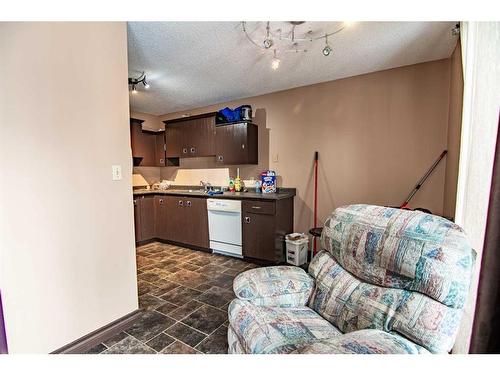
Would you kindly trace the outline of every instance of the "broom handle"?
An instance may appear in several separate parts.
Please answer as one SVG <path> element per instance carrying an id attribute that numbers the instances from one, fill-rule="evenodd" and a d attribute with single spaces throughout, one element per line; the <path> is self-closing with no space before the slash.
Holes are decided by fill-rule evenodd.
<path id="1" fill-rule="evenodd" d="M 438 158 L 434 163 L 419 181 L 406 199 L 401 206 L 401 208 L 406 207 L 410 201 L 417 192 L 425 182 L 427 178 L 428 178 L 437 166 L 447 153 L 447 150 L 444 150 Z"/>
<path id="2" fill-rule="evenodd" d="M 319 154 L 316 150 L 315 154 L 314 169 L 314 228 L 318 227 L 317 226 L 317 208 L 318 192 L 317 194 L 318 186 L 318 162 Z M 317 236 L 314 236 L 313 241 L 313 255 L 315 255 L 317 250 L 316 237 Z"/>

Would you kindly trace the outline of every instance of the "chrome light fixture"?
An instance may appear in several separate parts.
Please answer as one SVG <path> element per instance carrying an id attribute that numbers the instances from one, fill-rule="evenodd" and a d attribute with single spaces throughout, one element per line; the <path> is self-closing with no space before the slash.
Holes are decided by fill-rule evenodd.
<path id="1" fill-rule="evenodd" d="M 266 27 L 266 37 L 263 42 L 263 45 L 265 49 L 267 49 L 271 48 L 274 43 L 272 39 L 270 37 L 270 23 L 268 20 Z"/>
<path id="2" fill-rule="evenodd" d="M 325 46 L 322 51 L 324 56 L 329 56 L 331 54 L 332 50 L 328 43 L 328 35 L 325 35 Z"/>
<path id="3" fill-rule="evenodd" d="M 137 85 L 142 84 L 146 90 L 150 88 L 150 86 L 146 79 L 146 75 L 143 71 L 140 76 L 137 78 L 128 78 L 128 83 L 131 89 L 131 91 L 134 95 L 138 92 L 137 87 Z"/>
<path id="4" fill-rule="evenodd" d="M 243 32 L 248 40 L 254 45 L 262 50 L 270 50 L 272 46 L 273 55 L 271 63 L 271 69 L 276 70 L 279 68 L 281 61 L 277 56 L 278 53 L 285 52 L 307 52 L 311 50 L 311 46 L 316 40 L 325 39 L 325 45 L 322 52 L 325 57 L 330 56 L 333 50 L 329 43 L 328 38 L 342 31 L 353 24 L 353 22 L 345 22 L 332 31 L 320 36 L 314 36 L 314 32 L 309 28 L 306 32 L 298 33 L 297 29 L 303 26 L 307 22 L 303 21 L 292 21 L 288 22 L 288 30 L 283 30 L 280 28 L 273 30 L 269 21 L 266 24 L 264 39 L 259 40 L 251 36 L 247 30 L 247 22 L 241 22 Z"/>

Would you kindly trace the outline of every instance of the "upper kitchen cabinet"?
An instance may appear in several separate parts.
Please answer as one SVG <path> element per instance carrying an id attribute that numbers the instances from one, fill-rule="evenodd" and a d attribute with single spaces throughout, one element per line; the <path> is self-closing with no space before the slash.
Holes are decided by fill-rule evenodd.
<path id="1" fill-rule="evenodd" d="M 216 126 L 215 146 L 216 158 L 218 163 L 229 165 L 242 164 L 258 164 L 258 128 L 255 124 L 248 122 L 238 122 L 240 123 L 222 124 Z"/>
<path id="2" fill-rule="evenodd" d="M 130 129 L 131 141 L 132 155 L 134 162 L 134 166 L 165 166 L 165 135 L 163 131 L 159 132 L 148 131 L 142 129 L 142 120 L 132 119 L 130 121 Z"/>
<path id="3" fill-rule="evenodd" d="M 164 121 L 166 130 L 166 158 L 193 157 L 215 156 L 215 113 L 211 113 L 202 115 Z"/>

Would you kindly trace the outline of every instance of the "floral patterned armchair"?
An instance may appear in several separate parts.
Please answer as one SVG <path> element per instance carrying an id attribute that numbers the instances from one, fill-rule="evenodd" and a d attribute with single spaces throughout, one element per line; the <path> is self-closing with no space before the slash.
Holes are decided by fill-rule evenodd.
<path id="1" fill-rule="evenodd" d="M 325 223 L 321 241 L 321 250 L 310 263 L 308 273 L 299 267 L 289 266 L 262 267 L 244 272 L 235 278 L 233 287 L 237 297 L 229 306 L 229 326 L 228 331 L 229 353 L 445 353 L 450 351 L 454 343 L 468 292 L 475 255 L 462 229 L 454 223 L 440 217 L 420 212 L 366 205 L 351 205 L 336 209 Z"/>

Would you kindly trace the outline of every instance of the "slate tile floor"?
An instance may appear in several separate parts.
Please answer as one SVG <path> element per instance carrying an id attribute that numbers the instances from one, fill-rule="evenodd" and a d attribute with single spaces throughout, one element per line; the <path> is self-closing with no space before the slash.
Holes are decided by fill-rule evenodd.
<path id="1" fill-rule="evenodd" d="M 155 242 L 137 248 L 139 304 L 143 312 L 142 316 L 129 328 L 90 349 L 87 353 L 92 354 L 192 354 L 199 353 L 216 354 L 227 353 L 227 306 L 234 297 L 232 283 L 235 277 L 244 270 L 256 267 L 256 265 L 237 259 Z"/>

